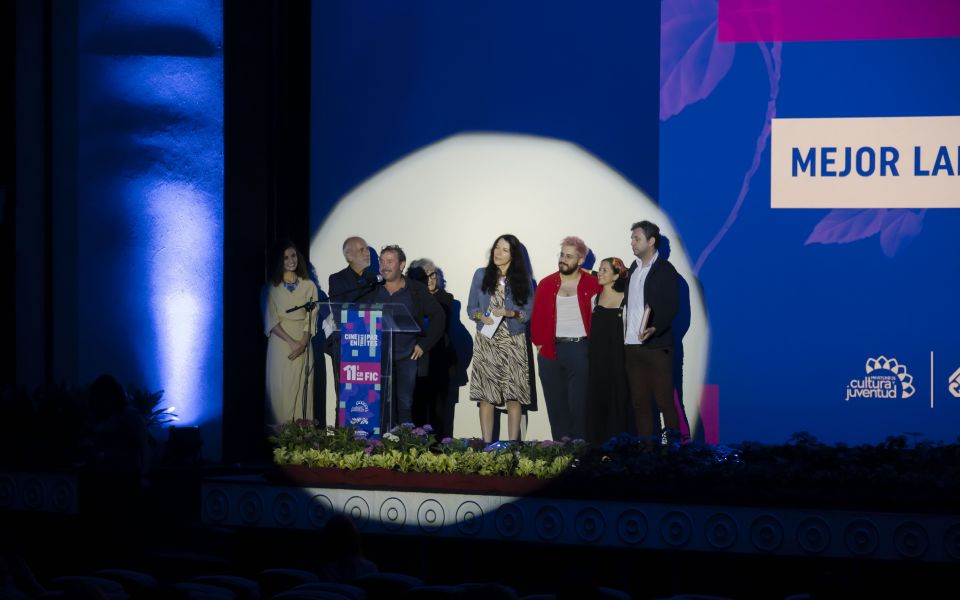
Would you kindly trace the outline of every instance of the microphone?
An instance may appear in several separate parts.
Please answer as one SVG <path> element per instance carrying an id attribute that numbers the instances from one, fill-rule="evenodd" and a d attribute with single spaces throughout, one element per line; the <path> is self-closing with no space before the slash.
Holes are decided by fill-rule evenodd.
<path id="1" fill-rule="evenodd" d="M 362 273 L 361 278 L 370 286 L 375 286 L 384 284 L 385 280 L 383 276 L 379 273 L 374 273 L 368 269 L 364 269 Z"/>
<path id="2" fill-rule="evenodd" d="M 305 309 L 309 312 L 313 310 L 317 305 L 319 303 L 311 298 L 309 301 L 299 306 L 294 307 L 289 309 L 284 312 L 291 313 L 297 310 L 301 309 Z"/>
<path id="3" fill-rule="evenodd" d="M 328 301 L 342 298 L 349 297 L 351 302 L 355 302 L 358 297 L 366 294 L 375 288 L 386 283 L 384 278 L 380 273 L 376 273 L 366 268 L 360 274 L 358 278 L 358 287 L 347 289 L 335 294 L 328 295 Z"/>

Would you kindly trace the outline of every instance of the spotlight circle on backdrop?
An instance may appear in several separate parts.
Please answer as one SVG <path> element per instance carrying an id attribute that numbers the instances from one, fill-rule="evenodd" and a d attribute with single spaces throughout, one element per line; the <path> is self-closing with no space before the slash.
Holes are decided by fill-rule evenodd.
<path id="1" fill-rule="evenodd" d="M 346 237 L 359 234 L 374 250 L 389 244 L 400 244 L 410 261 L 424 257 L 431 258 L 444 273 L 447 288 L 462 305 L 461 324 L 473 335 L 476 325 L 466 317 L 465 305 L 473 272 L 487 262 L 489 250 L 496 238 L 503 233 L 514 233 L 526 246 L 536 280 L 556 271 L 560 241 L 567 235 L 581 236 L 598 259 L 616 255 L 628 263 L 633 259 L 629 242 L 631 223 L 641 220 L 654 221 L 670 243 L 670 259 L 686 282 L 690 293 L 690 326 L 683 339 L 683 400 L 691 428 L 699 422 L 699 403 L 705 377 L 709 332 L 703 300 L 681 238 L 666 214 L 653 200 L 600 160 L 573 143 L 547 138 L 505 134 L 460 134 L 441 141 L 410 154 L 367 179 L 338 202 L 315 233 L 310 248 L 310 258 L 325 287 L 327 276 L 346 267 L 341 248 Z M 477 437 L 480 433 L 475 407 L 469 400 L 469 386 L 462 386 L 454 424 L 456 437 Z M 538 379 L 539 410 L 529 413 L 525 439 L 547 439 L 551 437 Z M 334 422 L 334 402 L 328 402 L 327 422 Z M 328 398 L 334 398 L 334 377 L 328 377 Z"/>

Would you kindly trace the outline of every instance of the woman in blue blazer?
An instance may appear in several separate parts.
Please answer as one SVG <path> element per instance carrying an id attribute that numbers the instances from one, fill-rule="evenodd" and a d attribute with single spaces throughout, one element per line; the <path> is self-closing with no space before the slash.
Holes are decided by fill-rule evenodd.
<path id="1" fill-rule="evenodd" d="M 529 365 L 527 347 L 527 326 L 532 310 L 532 283 L 521 243 L 514 235 L 505 234 L 498 237 L 491 248 L 487 266 L 477 269 L 473 277 L 467 304 L 468 315 L 476 322 L 477 331 L 470 380 L 470 399 L 478 402 L 482 435 L 485 442 L 492 442 L 496 408 L 505 406 L 508 414 L 508 436 L 510 440 L 519 440 L 522 406 L 530 404 Z"/>

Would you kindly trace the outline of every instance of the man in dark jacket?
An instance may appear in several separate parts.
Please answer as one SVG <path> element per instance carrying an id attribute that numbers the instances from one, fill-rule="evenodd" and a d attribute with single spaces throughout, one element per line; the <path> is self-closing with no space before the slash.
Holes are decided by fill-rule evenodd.
<path id="1" fill-rule="evenodd" d="M 672 369 L 673 365 L 674 339 L 672 323 L 679 309 L 678 273 L 672 264 L 658 253 L 661 236 L 659 227 L 648 221 L 640 221 L 632 225 L 631 246 L 636 259 L 630 268 L 624 331 L 625 363 L 638 434 L 651 440 L 656 430 L 654 420 L 657 408 L 662 415 L 668 440 L 679 440 L 679 415 L 674 400 Z"/>
<path id="2" fill-rule="evenodd" d="M 347 263 L 347 267 L 329 276 L 328 283 L 329 298 L 333 302 L 339 303 L 352 302 L 362 303 L 369 302 L 376 290 L 377 280 L 376 274 L 368 270 L 371 260 L 369 247 L 364 239 L 353 235 L 345 240 L 343 246 L 343 253 Z"/>
<path id="3" fill-rule="evenodd" d="M 383 247 L 380 254 L 380 269 L 384 282 L 376 291 L 373 301 L 379 303 L 401 305 L 408 311 L 420 329 L 420 333 L 393 333 L 393 363 L 392 367 L 395 414 L 400 424 L 412 422 L 413 395 L 416 382 L 418 360 L 441 340 L 446 326 L 445 314 L 441 306 L 429 292 L 425 284 L 402 275 L 406 265 L 406 255 L 398 245 Z"/>
<path id="4" fill-rule="evenodd" d="M 329 301 L 333 311 L 334 324 L 339 325 L 340 315 L 340 304 L 345 303 L 370 303 L 377 290 L 378 275 L 368 270 L 371 262 L 370 250 L 366 241 L 358 236 L 351 236 L 344 241 L 342 249 L 348 267 L 330 275 L 328 279 Z M 339 402 L 340 390 L 340 363 L 341 343 L 339 327 L 329 334 L 326 339 L 325 351 L 331 358 L 333 378 L 336 396 Z"/>

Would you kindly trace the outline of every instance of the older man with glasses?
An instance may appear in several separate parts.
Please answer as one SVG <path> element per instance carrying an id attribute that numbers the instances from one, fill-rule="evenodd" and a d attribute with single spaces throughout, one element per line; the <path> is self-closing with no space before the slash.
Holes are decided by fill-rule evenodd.
<path id="1" fill-rule="evenodd" d="M 441 270 L 430 258 L 420 258 L 410 262 L 407 271 L 408 277 L 426 284 L 429 292 L 443 308 L 445 314 L 446 330 L 440 342 L 436 344 L 418 366 L 417 380 L 415 389 L 413 414 L 415 422 L 423 421 L 432 425 L 437 439 L 453 436 L 453 411 L 449 408 L 455 403 L 459 388 L 456 376 L 459 361 L 450 333 L 456 325 L 453 319 L 460 319 L 454 308 L 455 300 L 452 294 L 446 290 Z"/>

